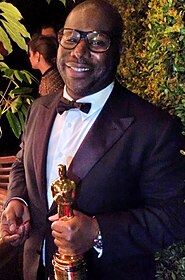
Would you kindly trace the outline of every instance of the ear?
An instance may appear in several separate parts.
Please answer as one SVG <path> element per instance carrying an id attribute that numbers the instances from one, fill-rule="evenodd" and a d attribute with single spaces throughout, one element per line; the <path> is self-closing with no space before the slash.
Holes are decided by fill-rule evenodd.
<path id="1" fill-rule="evenodd" d="M 35 53 L 35 58 L 38 63 L 40 61 L 40 57 L 41 55 L 37 50 Z"/>

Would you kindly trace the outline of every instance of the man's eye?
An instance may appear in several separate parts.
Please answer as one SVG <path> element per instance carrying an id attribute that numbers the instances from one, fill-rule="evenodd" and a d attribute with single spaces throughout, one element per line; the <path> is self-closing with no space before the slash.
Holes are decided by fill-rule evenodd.
<path id="1" fill-rule="evenodd" d="M 101 47 L 105 46 L 105 42 L 101 40 L 90 40 L 89 43 L 91 46 L 96 47 Z"/>
<path id="2" fill-rule="evenodd" d="M 77 43 L 78 40 L 74 37 L 67 37 L 63 38 L 63 41 L 68 44 L 73 44 Z"/>

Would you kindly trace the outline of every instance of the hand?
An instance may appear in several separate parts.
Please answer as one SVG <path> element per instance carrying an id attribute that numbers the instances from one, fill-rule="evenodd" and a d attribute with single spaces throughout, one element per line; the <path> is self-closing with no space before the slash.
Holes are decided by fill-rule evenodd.
<path id="1" fill-rule="evenodd" d="M 56 245 L 59 249 L 60 254 L 65 255 L 79 255 L 83 254 L 93 247 L 94 243 L 94 239 L 96 238 L 98 234 L 99 228 L 98 224 L 95 218 L 90 217 L 78 211 L 74 211 L 74 217 L 67 221 L 63 221 L 58 219 L 58 214 L 52 216 L 48 219 L 53 222 L 51 226 L 52 232 L 53 238 L 54 236 L 54 241 Z"/>
<path id="2" fill-rule="evenodd" d="M 17 199 L 12 199 L 9 203 L 5 210 L 3 211 L 1 221 L 1 225 L 0 234 L 1 238 L 4 243 L 10 244 L 13 246 L 17 246 L 23 244 L 25 241 L 29 236 L 29 232 L 31 228 L 30 225 L 30 216 L 28 208 L 24 203 Z"/>

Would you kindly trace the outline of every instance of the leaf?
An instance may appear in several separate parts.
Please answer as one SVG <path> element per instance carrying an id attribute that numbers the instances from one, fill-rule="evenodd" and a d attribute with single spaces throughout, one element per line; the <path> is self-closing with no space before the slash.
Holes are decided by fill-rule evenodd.
<path id="1" fill-rule="evenodd" d="M 9 25 L 14 27 L 17 30 L 15 31 L 19 33 L 23 36 L 26 37 L 30 37 L 30 35 L 26 29 L 24 25 L 15 18 L 11 17 L 13 16 L 8 16 L 4 14 L 3 16 L 6 20 Z"/>
<path id="2" fill-rule="evenodd" d="M 17 79 L 18 80 L 22 83 L 24 80 L 24 75 L 18 70 L 14 70 L 14 74 Z"/>
<path id="3" fill-rule="evenodd" d="M 31 104 L 33 100 L 29 99 L 31 98 L 26 98 L 26 101 L 28 105 L 32 105 Z"/>
<path id="4" fill-rule="evenodd" d="M 4 27 L 5 31 L 4 31 L 2 27 L 0 27 L 0 39 L 8 53 L 12 53 L 12 47 L 11 42 L 8 36 L 9 35 L 12 40 L 17 43 L 18 46 L 22 49 L 27 51 L 27 45 L 25 41 L 24 37 L 26 37 L 30 38 L 30 35 L 23 24 L 19 21 L 23 18 L 21 14 L 16 7 L 9 3 L 2 2 L 1 4 L 0 2 L 0 10 L 2 11 L 0 14 L 0 20 Z M 5 20 L 1 19 L 4 18 Z"/>
<path id="5" fill-rule="evenodd" d="M 4 43 L 3 44 L 4 48 L 9 52 L 7 53 L 11 53 L 13 49 L 12 50 L 12 46 L 10 40 L 7 35 L 3 28 L 0 26 L 0 41 Z"/>
<path id="6" fill-rule="evenodd" d="M 0 4 L 0 8 L 5 14 L 6 12 L 6 14 L 18 19 L 19 20 L 21 20 L 23 18 L 20 12 L 19 12 L 17 8 L 10 3 L 5 2 L 1 2 Z"/>
<path id="7" fill-rule="evenodd" d="M 31 83 L 32 85 L 32 81 L 36 82 L 38 85 L 39 81 L 36 77 L 26 70 L 21 70 L 20 72 L 24 74 L 30 85 Z"/>
<path id="8" fill-rule="evenodd" d="M 176 280 L 177 279 L 175 273 L 174 275 L 173 271 L 171 275 L 173 280 Z"/>
<path id="9" fill-rule="evenodd" d="M 66 5 L 66 0 L 58 0 L 64 4 L 65 7 Z"/>
<path id="10" fill-rule="evenodd" d="M 64 4 L 65 7 L 66 5 L 67 0 L 58 0 Z M 52 0 L 46 0 L 48 3 L 48 5 L 51 1 Z M 74 3 L 77 1 L 73 0 Z"/>
<path id="11" fill-rule="evenodd" d="M 21 129 L 23 132 L 25 122 L 23 113 L 20 111 L 18 111 L 18 117 L 21 125 Z"/>
<path id="12" fill-rule="evenodd" d="M 1 20 L 1 21 L 3 24 L 7 32 L 14 42 L 16 42 L 19 47 L 24 50 L 27 51 L 27 45 L 24 39 L 19 32 L 16 31 L 15 26 L 12 26 L 5 21 L 6 20 Z"/>
<path id="13" fill-rule="evenodd" d="M 21 106 L 22 104 L 22 98 L 19 96 L 21 95 L 17 96 L 14 100 L 15 101 L 12 101 L 10 106 L 12 111 L 12 113 L 16 113 Z"/>
<path id="14" fill-rule="evenodd" d="M 15 136 L 18 138 L 20 137 L 21 133 L 22 132 L 20 123 L 18 119 L 11 111 L 7 111 L 6 116 L 10 126 Z"/>
<path id="15" fill-rule="evenodd" d="M 167 4 L 163 6 L 162 9 L 164 13 L 167 13 L 169 9 L 169 5 Z"/>
<path id="16" fill-rule="evenodd" d="M 177 72 L 185 73 L 185 67 L 183 66 L 177 65 L 173 65 L 173 69 L 176 73 Z"/>
<path id="17" fill-rule="evenodd" d="M 181 28 L 180 33 L 183 35 L 185 35 L 185 27 L 183 28 Z"/>
<path id="18" fill-rule="evenodd" d="M 23 104 L 22 104 L 21 109 L 21 111 L 24 115 L 25 118 L 27 115 L 27 109 L 25 105 Z"/>
<path id="19" fill-rule="evenodd" d="M 2 68 L 9 68 L 7 64 L 3 62 L 0 62 L 0 70 L 1 72 Z"/>
<path id="20" fill-rule="evenodd" d="M 23 96 L 28 94 L 32 92 L 32 88 L 28 87 L 18 87 L 14 89 L 11 91 L 14 95 L 22 95 Z"/>
<path id="21" fill-rule="evenodd" d="M 11 78 L 13 74 L 13 69 L 7 68 L 6 68 L 3 70 L 6 77 Z"/>

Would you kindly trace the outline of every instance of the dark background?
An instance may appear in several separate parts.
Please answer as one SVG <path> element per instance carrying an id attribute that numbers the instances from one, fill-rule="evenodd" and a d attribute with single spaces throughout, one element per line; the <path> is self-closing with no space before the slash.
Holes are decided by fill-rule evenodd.
<path id="1" fill-rule="evenodd" d="M 27 1 L 19 0 L 10 0 L 6 2 L 11 3 L 19 10 L 23 17 L 21 21 L 25 26 L 30 34 L 31 35 L 38 31 L 41 26 L 51 24 L 55 26 L 56 30 L 59 30 L 64 24 L 66 17 L 73 7 L 77 4 L 84 1 L 76 0 L 75 4 L 72 0 L 67 0 L 66 7 L 58 0 L 51 0 L 49 5 L 46 0 L 25 0 Z M 21 140 L 16 138 L 13 133 L 9 125 L 5 116 L 3 115 L 0 120 L 0 124 L 3 133 L 0 139 L 0 155 L 10 155 L 14 154 L 18 151 Z M 5 62 L 7 63 L 10 68 L 21 70 L 21 69 L 25 69 L 29 71 L 36 77 L 40 80 L 40 72 L 38 71 L 32 70 L 27 53 L 19 48 L 15 43 L 11 43 L 13 44 L 13 52 L 5 58 Z M 33 93 L 33 97 L 37 96 L 37 91 L 38 87 L 35 83 Z M 2 80 L 0 87 L 3 88 Z"/>

